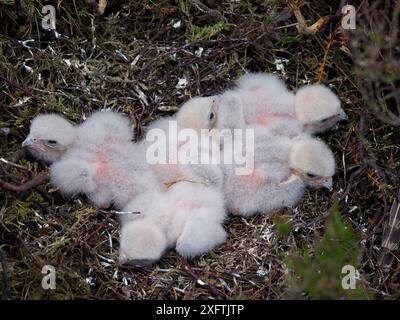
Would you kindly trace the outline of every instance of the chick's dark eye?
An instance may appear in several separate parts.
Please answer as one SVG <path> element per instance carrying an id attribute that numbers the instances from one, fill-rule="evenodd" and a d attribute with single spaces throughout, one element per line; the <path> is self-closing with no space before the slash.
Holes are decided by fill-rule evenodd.
<path id="1" fill-rule="evenodd" d="M 210 119 L 208 120 L 213 120 L 215 116 L 214 112 L 210 112 L 208 118 Z"/>
<path id="2" fill-rule="evenodd" d="M 311 173 L 307 173 L 307 177 L 311 178 L 315 178 L 316 176 L 316 175 Z"/>
<path id="3" fill-rule="evenodd" d="M 57 144 L 57 141 L 55 140 L 47 140 L 47 143 L 50 144 Z"/>

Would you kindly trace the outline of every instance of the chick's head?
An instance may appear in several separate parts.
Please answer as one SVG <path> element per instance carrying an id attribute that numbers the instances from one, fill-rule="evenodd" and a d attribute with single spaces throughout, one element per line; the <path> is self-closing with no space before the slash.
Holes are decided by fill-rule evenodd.
<path id="1" fill-rule="evenodd" d="M 176 119 L 179 126 L 183 128 L 189 128 L 197 130 L 204 129 L 211 129 L 215 126 L 217 119 L 217 113 L 215 101 L 214 97 L 196 97 L 191 99 L 184 103 L 176 115 Z"/>
<path id="2" fill-rule="evenodd" d="M 315 188 L 319 188 L 324 187 L 330 190 L 332 189 L 332 177 L 335 172 L 335 162 L 333 153 L 327 145 L 319 139 L 311 138 L 304 138 L 306 139 L 299 140 L 294 143 L 290 150 L 289 157 L 289 165 L 292 171 L 302 179 L 307 186 Z"/>
<path id="3" fill-rule="evenodd" d="M 306 130 L 311 133 L 315 133 L 324 131 L 331 127 L 341 120 L 347 120 L 347 116 L 341 107 L 340 99 L 327 87 L 322 85 L 310 85 L 302 88 L 296 93 L 295 100 L 295 110 L 297 118 L 302 122 Z"/>
<path id="4" fill-rule="evenodd" d="M 73 124 L 61 116 L 54 114 L 44 114 L 36 117 L 32 120 L 29 134 L 22 144 L 22 146 L 28 150 L 35 158 L 51 163 L 59 159 L 72 144 L 74 140 L 75 129 Z"/>

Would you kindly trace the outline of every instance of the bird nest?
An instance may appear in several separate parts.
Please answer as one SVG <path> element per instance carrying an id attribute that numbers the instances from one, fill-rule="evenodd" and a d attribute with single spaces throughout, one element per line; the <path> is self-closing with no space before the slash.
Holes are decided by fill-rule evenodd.
<path id="1" fill-rule="evenodd" d="M 292 90 L 309 83 L 323 82 L 337 93 L 350 120 L 321 135 L 335 153 L 337 168 L 333 192 L 309 189 L 298 206 L 267 216 L 260 215 L 249 219 L 229 218 L 224 225 L 230 236 L 225 243 L 214 250 L 193 260 L 185 260 L 172 251 L 153 267 L 120 267 L 117 259 L 119 227 L 115 213 L 92 208 L 84 198 L 65 199 L 44 180 L 23 189 L 0 190 L 0 249 L 3 297 L 14 299 L 209 299 L 346 298 L 398 298 L 400 280 L 396 237 L 383 231 L 391 211 L 396 212 L 399 180 L 399 134 L 394 110 L 387 116 L 377 116 L 378 107 L 367 96 L 374 100 L 369 80 L 373 70 L 386 70 L 384 56 L 379 69 L 369 62 L 362 68 L 352 62 L 359 52 L 367 52 L 349 45 L 359 34 L 342 30 L 337 19 L 323 18 L 323 25 L 297 30 L 300 9 L 309 25 L 323 17 L 337 16 L 339 5 L 326 1 L 295 1 L 288 7 L 285 1 L 229 1 L 218 4 L 211 1 L 116 1 L 56 2 L 56 32 L 42 29 L 42 8 L 46 1 L 16 1 L 0 0 L 0 75 L 1 181 L 13 185 L 21 185 L 48 171 L 47 166 L 19 153 L 20 145 L 29 130 L 30 119 L 42 112 L 60 113 L 78 123 L 94 110 L 107 108 L 126 113 L 135 129 L 135 140 L 141 136 L 143 126 L 159 117 L 172 114 L 191 96 L 216 94 L 231 86 L 237 77 L 248 70 L 278 73 Z M 343 290 L 341 269 L 345 263 L 353 264 L 360 274 L 356 290 Z M 56 273 L 56 289 L 47 291 L 42 286 L 44 265 L 54 266 Z M 365 31 L 361 37 L 368 37 L 369 28 L 359 20 L 357 26 Z M 393 247 L 386 244 L 389 238 L 396 243 Z M 382 10 L 377 7 L 368 10 Z"/>

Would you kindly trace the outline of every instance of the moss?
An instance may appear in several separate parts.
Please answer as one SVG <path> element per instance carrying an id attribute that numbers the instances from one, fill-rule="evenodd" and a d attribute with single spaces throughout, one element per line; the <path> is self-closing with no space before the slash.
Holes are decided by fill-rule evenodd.
<path id="1" fill-rule="evenodd" d="M 229 31 L 235 25 L 231 24 L 228 24 L 222 21 L 220 21 L 216 23 L 215 24 L 202 27 L 194 25 L 191 25 L 189 29 L 189 34 L 187 37 L 190 42 L 196 42 L 202 40 L 210 40 L 223 31 Z"/>

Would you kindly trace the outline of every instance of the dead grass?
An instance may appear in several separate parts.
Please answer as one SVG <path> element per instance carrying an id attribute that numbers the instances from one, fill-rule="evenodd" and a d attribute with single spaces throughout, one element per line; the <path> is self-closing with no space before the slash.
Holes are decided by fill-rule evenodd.
<path id="1" fill-rule="evenodd" d="M 338 167 L 333 192 L 309 191 L 298 207 L 280 213 L 292 226 L 282 236 L 275 217 L 258 216 L 250 219 L 229 218 L 225 225 L 229 233 L 229 240 L 217 249 L 192 261 L 184 261 L 173 251 L 152 268 L 122 268 L 117 264 L 118 224 L 115 217 L 90 206 L 82 199 L 65 200 L 48 185 L 45 192 L 34 191 L 19 195 L 0 190 L 0 247 L 6 258 L 1 271 L 8 274 L 10 280 L 0 282 L 8 299 L 220 299 L 276 299 L 288 297 L 290 290 L 285 262 L 288 253 L 295 253 L 314 246 L 321 237 L 329 210 L 338 200 L 342 218 L 350 224 L 356 235 L 360 251 L 359 266 L 366 287 L 378 298 L 399 298 L 399 265 L 396 260 L 390 272 L 384 273 L 377 264 L 377 256 L 381 247 L 382 219 L 398 195 L 399 151 L 399 130 L 380 121 L 366 106 L 356 78 L 352 73 L 353 63 L 346 50 L 348 42 L 333 24 L 313 36 L 299 35 L 294 25 L 295 19 L 287 11 L 285 1 L 202 2 L 185 0 L 173 1 L 109 1 L 104 16 L 93 15 L 91 9 L 77 1 L 61 1 L 57 14 L 57 31 L 62 35 L 58 39 L 40 29 L 40 9 L 44 1 L 29 3 L 17 13 L 12 5 L 0 0 L 0 102 L 1 106 L 0 127 L 14 128 L 15 134 L 0 138 L 0 155 L 5 158 L 18 149 L 28 130 L 30 119 L 41 112 L 60 112 L 72 120 L 81 121 L 85 115 L 100 108 L 110 108 L 127 113 L 135 126 L 137 138 L 141 135 L 143 125 L 156 118 L 170 113 L 191 96 L 214 94 L 230 86 L 238 75 L 246 71 L 278 72 L 292 89 L 320 80 L 331 87 L 339 96 L 351 120 L 322 135 L 334 151 Z M 301 9 L 306 18 L 315 21 L 323 15 L 335 13 L 340 2 L 311 1 Z M 44 264 L 54 265 L 57 271 L 57 290 L 47 292 L 41 288 L 41 270 Z M 30 176 L 17 168 L 0 168 L 1 179 L 20 184 Z M 28 167 L 33 176 L 48 169 L 44 165 L 29 159 L 19 163 Z M 177 84 L 183 77 L 188 80 L 186 88 L 178 88 Z M 276 69 L 277 58 L 284 62 L 284 71 Z"/>

